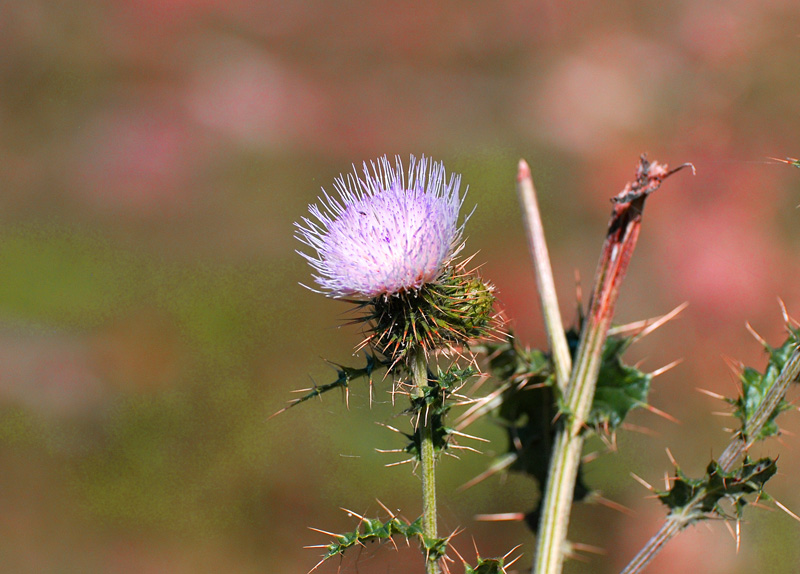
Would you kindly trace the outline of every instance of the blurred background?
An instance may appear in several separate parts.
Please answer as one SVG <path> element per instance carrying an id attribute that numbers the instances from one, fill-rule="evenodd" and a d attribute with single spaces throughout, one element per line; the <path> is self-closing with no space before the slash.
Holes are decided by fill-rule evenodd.
<path id="1" fill-rule="evenodd" d="M 578 506 L 569 538 L 607 552 L 567 564 L 567 572 L 617 573 L 658 527 L 666 512 L 629 473 L 659 486 L 671 468 L 666 446 L 687 473 L 698 476 L 727 443 L 725 406 L 695 389 L 734 395 L 738 384 L 729 362 L 764 367 L 765 354 L 744 328 L 748 322 L 773 345 L 784 340 L 779 297 L 800 317 L 800 171 L 767 159 L 800 155 L 800 5 L 794 0 L 564 2 L 360 2 L 216 0 L 5 1 L 0 4 L 0 560 L 2 572 L 212 573 L 306 572 L 313 568 L 329 538 L 307 527 L 344 533 L 358 523 L 338 507 L 385 518 L 377 500 L 413 519 L 419 514 L 419 481 L 408 466 L 383 467 L 400 458 L 373 452 L 403 446 L 402 439 L 373 421 L 402 426 L 387 398 L 388 381 L 377 381 L 371 410 L 365 384 L 352 388 L 349 407 L 336 392 L 268 420 L 298 389 L 336 378 L 324 359 L 356 366 L 364 359 L 350 356 L 361 337 L 356 327 L 342 327 L 348 306 L 304 290 L 310 269 L 294 251 L 293 225 L 340 172 L 382 154 L 430 154 L 469 185 L 468 253 L 475 252 L 523 344 L 546 345 L 514 187 L 518 158 L 529 160 L 535 177 L 566 323 L 576 320 L 576 271 L 587 293 L 614 196 L 632 178 L 640 152 L 672 165 L 692 161 L 698 172 L 677 174 L 649 201 L 640 243 L 619 302 L 618 323 L 659 315 L 688 300 L 682 316 L 630 349 L 628 359 L 651 371 L 679 358 L 684 362 L 655 381 L 651 402 L 680 423 L 641 411 L 630 421 L 647 432 L 621 432 L 617 449 L 587 466 L 587 483 L 632 511 L 629 516 L 595 504 Z M 494 441 L 475 454 L 443 460 L 440 476 L 441 531 L 465 529 L 453 542 L 466 559 L 503 554 L 520 544 L 520 572 L 531 566 L 532 535 L 522 523 L 476 524 L 474 514 L 528 511 L 538 496 L 536 485 L 520 476 L 494 477 L 471 490 L 455 491 L 505 447 L 500 428 L 488 421 L 471 430 Z M 747 511 L 739 548 L 721 521 L 695 527 L 672 542 L 648 572 L 787 573 L 800 569 L 800 524 L 773 508 Z M 755 452 L 781 456 L 769 493 L 799 513 L 800 415 L 791 411 L 781 418 L 786 433 Z M 319 567 L 320 573 L 393 573 L 422 571 L 416 548 L 370 545 Z"/>

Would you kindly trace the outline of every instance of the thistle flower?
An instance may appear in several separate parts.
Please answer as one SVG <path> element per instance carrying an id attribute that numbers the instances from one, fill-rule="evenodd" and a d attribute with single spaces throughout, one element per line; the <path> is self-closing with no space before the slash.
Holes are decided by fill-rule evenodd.
<path id="1" fill-rule="evenodd" d="M 391 295 L 414 290 L 436 280 L 461 247 L 463 224 L 459 225 L 457 219 L 463 200 L 459 193 L 460 176 L 451 174 L 447 180 L 443 165 L 424 157 L 417 162 L 412 155 L 406 179 L 399 156 L 394 165 L 384 156 L 369 166 L 364 162 L 362 178 L 356 172 L 335 179 L 334 186 L 340 197 L 334 198 L 325 192 L 321 204 L 308 206 L 314 220 L 304 217 L 297 225 L 297 238 L 316 252 L 312 255 L 300 252 L 317 272 L 314 278 L 322 293 L 334 298 L 370 299 L 382 295 Z"/>
<path id="2" fill-rule="evenodd" d="M 372 323 L 371 333 L 360 346 L 371 345 L 394 364 L 407 355 L 410 349 L 421 347 L 427 352 L 441 346 L 462 343 L 485 332 L 492 317 L 493 289 L 472 272 L 466 272 L 464 263 L 453 265 L 454 259 L 464 246 L 462 237 L 465 220 L 459 225 L 458 218 L 463 199 L 459 192 L 460 176 L 453 174 L 447 179 L 443 165 L 423 156 L 418 162 L 412 155 L 406 176 L 399 156 L 393 163 L 385 156 L 370 164 L 364 163 L 362 177 L 356 172 L 337 178 L 334 183 L 338 198 L 325 193 L 319 204 L 308 206 L 313 219 L 305 216 L 297 225 L 296 238 L 313 250 L 312 255 L 299 251 L 316 272 L 314 279 L 319 289 L 307 288 L 330 297 L 355 301 L 365 312 L 360 320 Z"/>

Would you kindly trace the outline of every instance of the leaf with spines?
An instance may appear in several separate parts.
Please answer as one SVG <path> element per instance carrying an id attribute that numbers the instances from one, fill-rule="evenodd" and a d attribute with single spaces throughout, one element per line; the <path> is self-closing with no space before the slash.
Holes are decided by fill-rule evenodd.
<path id="1" fill-rule="evenodd" d="M 757 412 L 768 391 L 772 388 L 792 353 L 798 344 L 798 337 L 800 330 L 791 330 L 787 340 L 779 347 L 764 346 L 769 355 L 768 364 L 763 374 L 755 369 L 748 367 L 742 370 L 739 378 L 742 386 L 741 395 L 735 399 L 726 399 L 734 408 L 733 414 L 741 421 L 740 435 L 749 440 L 762 440 L 769 437 L 778 435 L 780 431 L 776 421 L 778 415 L 792 406 L 784 400 L 775 408 L 756 437 L 747 437 L 743 436 L 749 420 Z"/>
<path id="2" fill-rule="evenodd" d="M 398 535 L 408 540 L 417 539 L 428 557 L 428 560 L 437 560 L 444 556 L 447 550 L 448 538 L 430 538 L 423 535 L 421 516 L 413 522 L 409 522 L 397 517 L 393 517 L 386 521 L 364 517 L 360 517 L 360 524 L 354 531 L 342 534 L 332 534 L 335 540 L 324 547 L 326 551 L 318 565 L 331 558 L 342 555 L 350 548 L 357 546 L 363 546 L 365 542 L 386 541 Z"/>
<path id="3" fill-rule="evenodd" d="M 464 565 L 465 571 L 464 569 L 465 574 L 506 574 L 506 571 L 504 567 L 504 561 L 501 559 L 496 559 L 479 559 L 475 567 L 473 567 L 467 564 Z"/>
<path id="4" fill-rule="evenodd" d="M 460 369 L 456 367 L 452 367 L 446 371 L 439 370 L 437 376 L 428 375 L 428 384 L 423 390 L 423 396 L 411 398 L 411 405 L 406 412 L 413 415 L 426 414 L 445 415 L 453 405 L 447 400 L 464 385 L 466 380 L 476 375 L 476 370 L 471 367 Z"/>
<path id="5" fill-rule="evenodd" d="M 329 383 L 322 385 L 316 385 L 304 395 L 294 400 L 290 401 L 288 405 L 271 416 L 274 416 L 283 412 L 290 408 L 310 399 L 318 397 L 327 392 L 339 388 L 347 391 L 351 381 L 361 378 L 367 378 L 370 382 L 373 373 L 380 369 L 389 366 L 383 361 L 373 355 L 366 353 L 366 365 L 362 368 L 356 368 L 344 366 L 328 361 L 328 362 L 336 367 L 337 373 L 337 379 Z"/>
<path id="6" fill-rule="evenodd" d="M 364 517 L 357 528 L 351 532 L 334 535 L 335 540 L 325 547 L 327 551 L 323 558 L 323 560 L 342 554 L 348 549 L 356 545 L 360 545 L 365 542 L 378 541 L 384 541 L 396 535 L 409 539 L 422 535 L 421 524 L 421 518 L 410 523 L 397 517 L 393 517 L 384 522 L 379 519 L 368 518 Z"/>
<path id="7" fill-rule="evenodd" d="M 433 562 L 437 561 L 445 556 L 448 548 L 449 538 L 429 537 L 423 534 L 421 535 L 422 541 L 422 546 L 426 553 L 426 559 Z"/>
<path id="8" fill-rule="evenodd" d="M 730 472 L 725 472 L 715 460 L 709 463 L 704 477 L 699 479 L 690 478 L 677 468 L 671 490 L 656 493 L 661 502 L 670 508 L 673 513 L 689 516 L 689 523 L 713 517 L 730 518 L 720 504 L 721 500 L 726 500 L 734 507 L 735 519 L 740 519 L 744 508 L 748 503 L 747 496 L 752 495 L 757 499 L 768 496 L 763 490 L 765 483 L 777 472 L 776 459 L 764 458 L 754 462 L 747 456 L 740 467 Z"/>
<path id="9" fill-rule="evenodd" d="M 419 397 L 411 396 L 411 405 L 406 412 L 416 418 L 420 417 L 431 421 L 432 436 L 435 450 L 440 451 L 448 447 L 453 430 L 444 424 L 444 417 L 452 407 L 452 403 L 447 400 L 452 394 L 462 387 L 469 378 L 475 376 L 476 370 L 471 367 L 460 369 L 454 366 L 444 372 L 439 370 L 437 376 L 428 375 L 428 384 L 424 389 L 423 395 Z M 422 438 L 422 428 L 417 428 L 412 435 L 404 434 L 410 441 L 404 450 L 419 460 Z"/>
<path id="10" fill-rule="evenodd" d="M 450 429 L 443 424 L 443 417 L 440 415 L 430 415 L 432 430 L 432 437 L 434 449 L 437 452 L 445 450 L 449 445 L 450 438 L 451 434 Z M 413 434 L 402 433 L 409 441 L 404 450 L 406 452 L 412 455 L 415 459 L 419 461 L 421 456 L 422 430 L 418 425 Z"/>
<path id="11" fill-rule="evenodd" d="M 632 409 L 646 406 L 653 374 L 645 373 L 634 367 L 623 363 L 622 355 L 631 342 L 630 338 L 609 337 L 606 342 L 591 411 L 587 423 L 597 429 L 612 431 L 619 427 Z"/>

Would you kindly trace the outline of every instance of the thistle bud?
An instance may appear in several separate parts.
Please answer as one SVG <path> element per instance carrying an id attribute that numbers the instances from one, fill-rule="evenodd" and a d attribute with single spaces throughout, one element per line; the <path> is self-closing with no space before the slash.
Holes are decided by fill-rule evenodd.
<path id="1" fill-rule="evenodd" d="M 403 359 L 411 349 L 421 348 L 428 353 L 440 348 L 447 348 L 465 344 L 471 339 L 479 338 L 491 331 L 494 298 L 492 285 L 486 283 L 474 273 L 463 273 L 461 266 L 450 270 L 436 281 L 422 286 L 419 290 L 406 292 L 386 297 L 378 297 L 364 305 L 368 309 L 362 319 L 371 322 L 372 326 L 369 341 L 371 345 L 393 363 Z"/>

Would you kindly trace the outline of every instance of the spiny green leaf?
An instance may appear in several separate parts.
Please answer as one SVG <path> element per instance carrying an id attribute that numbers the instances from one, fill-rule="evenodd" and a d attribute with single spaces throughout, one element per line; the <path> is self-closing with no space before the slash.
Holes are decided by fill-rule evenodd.
<path id="1" fill-rule="evenodd" d="M 448 542 L 448 538 L 437 538 L 439 537 L 432 538 L 422 535 L 422 545 L 426 552 L 427 560 L 432 561 L 438 560 L 446 554 Z"/>
<path id="2" fill-rule="evenodd" d="M 453 430 L 445 425 L 443 419 L 453 404 L 447 400 L 453 392 L 462 387 L 467 379 L 475 375 L 476 371 L 471 366 L 463 369 L 452 367 L 446 371 L 439 370 L 435 377 L 428 373 L 428 384 L 423 390 L 423 395 L 419 397 L 411 396 L 411 406 L 404 412 L 431 420 L 434 449 L 439 451 L 447 449 Z M 410 441 L 404 450 L 419 459 L 421 450 L 421 429 L 417 428 L 412 435 L 404 434 Z"/>
<path id="3" fill-rule="evenodd" d="M 503 559 L 479 559 L 475 567 L 473 567 L 467 564 L 464 564 L 465 574 L 505 574 L 504 563 Z"/>
<path id="4" fill-rule="evenodd" d="M 308 393 L 299 398 L 292 400 L 281 412 L 308 400 L 319 396 L 331 390 L 338 388 L 347 389 L 350 382 L 356 379 L 364 377 L 371 380 L 372 373 L 379 369 L 387 367 L 387 363 L 366 352 L 366 365 L 362 368 L 357 368 L 349 367 L 330 362 L 333 366 L 337 367 L 337 379 L 332 382 L 322 385 L 315 385 Z"/>
<path id="5" fill-rule="evenodd" d="M 767 366 L 763 374 L 755 369 L 748 367 L 744 369 L 740 375 L 742 390 L 741 395 L 735 399 L 726 399 L 734 408 L 734 414 L 741 422 L 741 433 L 743 434 L 749 420 L 758 410 L 768 391 L 774 384 L 791 354 L 797 346 L 798 338 L 798 331 L 791 331 L 786 341 L 779 347 L 767 347 L 769 358 Z M 780 413 L 792 407 L 786 401 L 782 401 L 772 413 L 757 437 L 743 437 L 749 439 L 762 440 L 779 434 L 780 430 L 775 419 Z"/>
<path id="6" fill-rule="evenodd" d="M 449 411 L 452 405 L 446 401 L 452 394 L 462 387 L 468 379 L 476 374 L 475 368 L 470 367 L 459 369 L 454 366 L 443 373 L 440 369 L 435 377 L 428 372 L 428 384 L 423 390 L 423 395 L 419 397 L 411 397 L 411 407 L 404 412 L 408 414 L 416 414 L 421 412 L 426 415 L 431 413 L 437 415 L 444 415 Z"/>
<path id="7" fill-rule="evenodd" d="M 764 458 L 754 462 L 747 457 L 740 467 L 730 472 L 725 472 L 715 460 L 707 466 L 705 477 L 698 479 L 693 479 L 686 476 L 680 469 L 676 470 L 675 478 L 671 490 L 658 493 L 659 499 L 675 513 L 679 512 L 691 515 L 694 521 L 714 516 L 728 517 L 720 504 L 724 498 L 733 505 L 737 519 L 741 517 L 744 507 L 748 504 L 747 495 L 753 495 L 757 498 L 767 496 L 763 491 L 765 483 L 777 472 L 776 459 Z"/>
<path id="8" fill-rule="evenodd" d="M 630 410 L 647 404 L 652 378 L 651 374 L 645 373 L 634 367 L 623 364 L 622 355 L 630 343 L 630 339 L 609 337 L 606 342 L 600 371 L 597 382 L 597 386 L 590 414 L 587 422 L 597 429 L 614 430 L 622 423 Z"/>
<path id="9" fill-rule="evenodd" d="M 463 386 L 467 379 L 471 378 L 477 374 L 476 369 L 470 366 L 463 369 L 453 367 L 443 372 L 439 369 L 438 374 L 435 380 L 436 385 L 445 390 L 452 391 L 453 389 L 457 389 Z"/>
<path id="10" fill-rule="evenodd" d="M 439 452 L 447 448 L 448 446 L 451 433 L 451 429 L 447 428 L 443 423 L 443 417 L 440 415 L 430 415 L 432 430 L 432 435 L 434 450 Z M 422 429 L 418 427 L 412 435 L 402 433 L 410 440 L 404 450 L 420 461 L 421 454 Z"/>
<path id="11" fill-rule="evenodd" d="M 334 535 L 336 540 L 326 546 L 326 552 L 323 557 L 323 561 L 342 554 L 351 547 L 372 541 L 382 541 L 398 535 L 410 540 L 415 538 L 419 540 L 426 551 L 431 552 L 430 546 L 437 553 L 443 548 L 442 556 L 446 549 L 446 539 L 426 539 L 422 533 L 421 517 L 410 523 L 399 518 L 393 517 L 387 521 L 383 522 L 378 519 L 362 518 L 358 527 L 352 532 Z"/>

